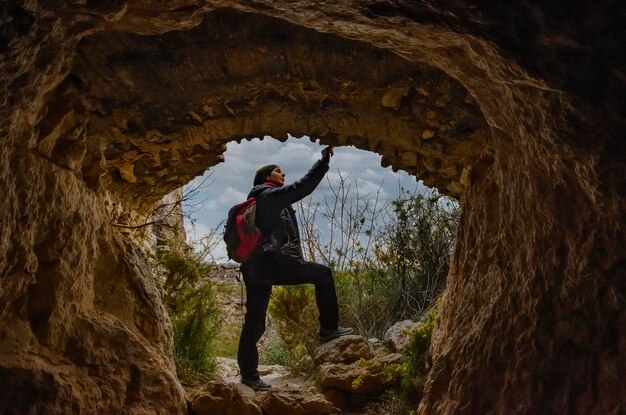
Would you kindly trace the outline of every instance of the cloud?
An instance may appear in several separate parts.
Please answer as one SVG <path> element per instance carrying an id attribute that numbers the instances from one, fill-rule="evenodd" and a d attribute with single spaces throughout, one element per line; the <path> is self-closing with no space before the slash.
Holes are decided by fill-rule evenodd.
<path id="1" fill-rule="evenodd" d="M 358 190 L 358 194 L 363 196 L 368 195 L 370 199 L 377 197 L 384 199 L 388 199 L 389 195 L 388 191 L 382 186 L 385 184 L 380 181 L 376 182 L 361 178 L 356 178 L 356 184 L 358 188 L 355 192 Z"/>
<path id="2" fill-rule="evenodd" d="M 222 193 L 218 198 L 217 203 L 222 206 L 231 206 L 242 202 L 247 199 L 247 194 L 244 193 L 237 190 L 231 186 L 228 186 Z"/>
<path id="3" fill-rule="evenodd" d="M 190 242 L 196 241 L 205 237 L 211 233 L 211 229 L 207 226 L 203 224 L 196 221 L 194 222 L 186 220 L 184 222 L 184 226 L 187 237 L 187 241 Z"/>
<path id="4" fill-rule="evenodd" d="M 218 205 L 216 201 L 214 200 L 209 200 L 209 201 L 205 203 L 202 207 L 202 209 L 213 210 L 217 209 Z"/>
<path id="5" fill-rule="evenodd" d="M 212 260 L 219 263 L 227 262 L 228 261 L 228 257 L 226 249 L 226 246 L 223 240 L 220 240 L 215 247 L 211 252 Z"/>

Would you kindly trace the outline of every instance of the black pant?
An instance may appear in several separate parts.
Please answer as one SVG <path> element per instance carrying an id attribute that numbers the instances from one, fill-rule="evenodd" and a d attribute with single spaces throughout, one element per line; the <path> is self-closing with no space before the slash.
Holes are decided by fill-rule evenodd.
<path id="1" fill-rule="evenodd" d="M 265 330 L 266 313 L 273 285 L 295 285 L 307 283 L 315 284 L 316 301 L 319 312 L 320 329 L 335 329 L 338 325 L 338 307 L 334 282 L 331 270 L 324 265 L 301 261 L 295 258 L 276 253 L 263 253 L 246 262 L 242 267 L 242 271 L 247 293 L 246 311 L 244 324 L 239 342 L 238 353 L 238 362 L 242 378 L 249 380 L 259 380 L 258 365 L 258 353 L 257 344 Z"/>

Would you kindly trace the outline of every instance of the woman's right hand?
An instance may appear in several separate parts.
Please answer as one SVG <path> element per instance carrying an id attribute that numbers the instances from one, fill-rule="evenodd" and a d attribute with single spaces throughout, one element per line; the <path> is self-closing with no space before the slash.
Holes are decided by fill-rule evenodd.
<path id="1" fill-rule="evenodd" d="M 326 159 L 328 161 L 334 154 L 334 147 L 331 145 L 322 150 L 322 158 Z"/>

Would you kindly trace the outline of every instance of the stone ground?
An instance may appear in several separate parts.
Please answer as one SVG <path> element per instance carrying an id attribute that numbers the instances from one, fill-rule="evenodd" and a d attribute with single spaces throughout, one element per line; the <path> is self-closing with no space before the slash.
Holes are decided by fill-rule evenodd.
<path id="1" fill-rule="evenodd" d="M 304 376 L 295 376 L 290 373 L 289 369 L 281 365 L 259 365 L 259 371 L 263 380 L 272 385 L 274 390 L 278 389 L 294 391 L 301 391 L 303 394 L 316 393 L 320 392 L 311 378 Z M 237 364 L 236 359 L 223 357 L 218 357 L 218 367 L 217 371 L 219 380 L 225 382 L 234 384 L 242 393 L 252 399 L 256 399 L 262 396 L 263 392 L 255 392 L 250 388 L 240 383 L 239 370 Z M 350 412 L 342 411 L 341 415 L 384 415 L 393 413 L 398 415 L 398 412 L 389 409 L 389 406 L 384 403 L 378 402 L 374 402 L 357 412 Z"/>

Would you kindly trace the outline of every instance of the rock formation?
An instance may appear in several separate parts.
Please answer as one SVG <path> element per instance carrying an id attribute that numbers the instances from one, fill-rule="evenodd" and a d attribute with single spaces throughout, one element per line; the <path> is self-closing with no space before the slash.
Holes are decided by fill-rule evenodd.
<path id="1" fill-rule="evenodd" d="M 309 415 L 331 415 L 341 413 L 338 409 L 314 388 L 307 390 L 296 387 L 287 387 L 275 388 L 265 392 L 255 392 L 250 388 L 239 383 L 210 382 L 192 397 L 191 414 L 196 415 Z"/>
<path id="2" fill-rule="evenodd" d="M 409 172 L 446 193 L 459 198 L 464 211 L 432 349 L 433 363 L 419 413 L 541 413 L 617 413 L 624 410 L 626 366 L 626 231 L 625 95 L 626 73 L 622 33 L 624 6 L 619 1 L 513 2 L 451 1 L 425 2 L 358 0 L 339 2 L 281 1 L 114 0 L 104 1 L 6 1 L 0 33 L 0 190 L 0 403 L 12 412 L 185 413 L 185 401 L 172 364 L 171 329 L 140 248 L 111 225 L 121 213 L 140 222 L 155 202 L 222 159 L 226 142 L 257 136 L 311 135 L 326 144 L 351 144 L 383 155 L 383 163 Z"/>
<path id="3" fill-rule="evenodd" d="M 395 352 L 403 352 L 409 343 L 410 341 L 412 331 L 418 329 L 423 326 L 423 322 L 414 322 L 410 320 L 404 320 L 394 324 L 388 329 L 386 331 L 383 337 L 384 342 L 389 349 Z"/>
<path id="4" fill-rule="evenodd" d="M 330 415 L 342 413 L 320 394 L 312 392 L 303 393 L 298 389 L 291 390 L 287 389 L 268 392 L 260 398 L 260 405 L 265 415 Z"/>
<path id="5" fill-rule="evenodd" d="M 323 344 L 316 349 L 314 355 L 314 361 L 316 365 L 320 365 L 324 363 L 351 363 L 362 358 L 367 359 L 371 358 L 373 353 L 372 348 L 368 341 L 360 335 L 348 335 L 333 340 Z"/>
<path id="6" fill-rule="evenodd" d="M 196 415 L 211 415 L 215 414 L 226 415 L 262 415 L 261 409 L 254 400 L 244 394 L 233 384 L 214 382 L 210 382 L 202 388 L 193 399 L 191 406 L 192 413 Z"/>
<path id="7" fill-rule="evenodd" d="M 350 410 L 357 409 L 380 394 L 387 389 L 398 386 L 397 381 L 391 374 L 393 368 L 401 364 L 402 355 L 398 353 L 390 353 L 381 352 L 373 354 L 367 340 L 360 336 L 352 335 L 330 341 L 316 350 L 316 361 L 318 365 L 318 376 L 321 389 L 328 400 L 341 409 Z M 335 350 L 329 353 L 331 349 Z"/>
<path id="8" fill-rule="evenodd" d="M 347 363 L 335 363 L 331 362 L 322 364 L 318 370 L 320 384 L 325 394 L 331 401 L 343 408 L 342 402 L 358 402 L 365 403 L 385 390 L 395 386 L 392 380 L 388 380 L 385 368 L 394 365 L 400 364 L 403 355 L 396 353 L 378 355 L 370 360 L 364 359 L 354 361 Z M 339 393 L 342 397 L 335 402 Z"/>
<path id="9" fill-rule="evenodd" d="M 154 213 L 149 217 L 149 223 L 152 223 L 152 227 L 154 239 L 154 246 L 164 245 L 174 241 L 179 244 L 186 242 L 186 235 L 184 227 L 182 206 L 184 201 L 185 196 L 182 188 L 178 188 L 163 197 L 156 205 L 154 209 Z"/>

